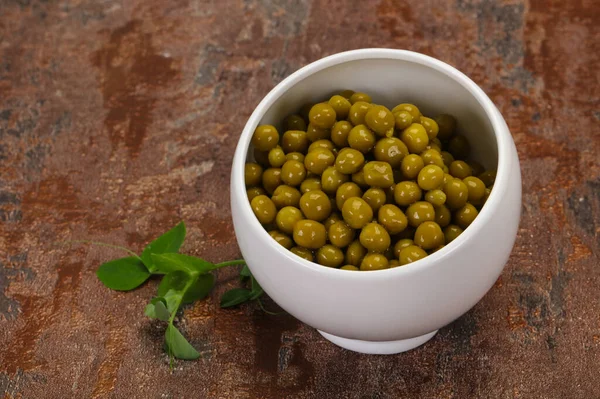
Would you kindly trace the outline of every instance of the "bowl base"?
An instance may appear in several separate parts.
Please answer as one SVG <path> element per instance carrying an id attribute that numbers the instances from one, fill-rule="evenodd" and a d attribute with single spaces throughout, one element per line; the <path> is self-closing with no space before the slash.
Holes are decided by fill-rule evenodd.
<path id="1" fill-rule="evenodd" d="M 427 342 L 436 334 L 438 330 L 416 337 L 402 340 L 390 341 L 367 341 L 351 339 L 335 336 L 325 332 L 318 330 L 321 335 L 329 341 L 342 348 L 361 353 L 370 354 L 375 354 L 384 355 L 401 353 L 415 348 Z"/>

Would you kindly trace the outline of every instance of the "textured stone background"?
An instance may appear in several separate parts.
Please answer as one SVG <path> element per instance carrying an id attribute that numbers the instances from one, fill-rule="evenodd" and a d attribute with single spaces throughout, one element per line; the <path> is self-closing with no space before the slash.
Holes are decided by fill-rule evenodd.
<path id="1" fill-rule="evenodd" d="M 600 132 L 600 9 L 596 0 L 504 0 L 415 1 L 412 5 L 391 0 L 355 2 L 333 1 L 63 0 L 3 0 L 0 4 L 0 391 L 4 398 L 82 398 L 125 397 L 148 398 L 396 398 L 401 397 L 600 398 Z M 271 317 L 252 306 L 225 311 L 218 308 L 220 293 L 236 284 L 233 270 L 219 273 L 219 285 L 210 299 L 186 309 L 181 328 L 205 356 L 197 362 L 179 362 L 171 374 L 161 346 L 162 329 L 141 314 L 157 283 L 152 282 L 133 293 L 116 293 L 104 288 L 93 274 L 100 263 L 121 254 L 101 248 L 54 246 L 53 242 L 85 238 L 124 244 L 138 251 L 145 242 L 184 218 L 190 233 L 183 250 L 217 262 L 239 256 L 228 210 L 228 181 L 231 159 L 238 135 L 254 107 L 277 82 L 301 66 L 337 51 L 373 46 L 410 49 L 432 55 L 461 69 L 485 89 L 508 120 L 521 157 L 524 189 L 522 223 L 513 255 L 497 284 L 473 310 L 443 330 L 425 347 L 398 356 L 380 357 L 349 353 L 326 342 L 313 330 L 287 316 Z"/>

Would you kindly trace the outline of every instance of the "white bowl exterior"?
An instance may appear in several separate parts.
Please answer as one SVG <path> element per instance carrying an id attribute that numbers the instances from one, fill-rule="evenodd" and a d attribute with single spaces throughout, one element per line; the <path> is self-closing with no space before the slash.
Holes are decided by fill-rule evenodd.
<path id="1" fill-rule="evenodd" d="M 452 67 L 432 58 L 408 51 L 380 49 L 366 49 L 342 53 L 320 60 L 298 71 L 282 82 L 266 96 L 250 118 L 241 136 L 233 163 L 231 185 L 231 209 L 238 244 L 253 274 L 269 296 L 294 317 L 318 329 L 337 336 L 368 341 L 387 341 L 411 338 L 434 331 L 458 318 L 476 304 L 494 284 L 508 259 L 515 240 L 520 217 L 521 197 L 521 178 L 517 152 L 505 122 L 497 109 L 489 99 L 472 81 Z M 480 156 L 478 160 L 488 167 L 498 166 L 497 179 L 489 199 L 472 225 L 453 242 L 439 251 L 416 263 L 397 268 L 373 272 L 351 272 L 328 268 L 305 261 L 277 244 L 261 226 L 251 211 L 246 194 L 243 172 L 252 133 L 259 123 L 274 123 L 297 109 L 299 104 L 319 99 L 345 88 L 373 93 L 374 101 L 391 106 L 399 101 L 413 102 L 421 106 L 425 114 L 450 113 L 457 117 L 461 131 L 469 140 Z"/>

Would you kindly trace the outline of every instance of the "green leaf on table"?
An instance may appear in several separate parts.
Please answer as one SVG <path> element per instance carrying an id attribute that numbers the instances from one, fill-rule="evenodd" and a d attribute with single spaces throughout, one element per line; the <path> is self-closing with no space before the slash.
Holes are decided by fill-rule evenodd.
<path id="1" fill-rule="evenodd" d="M 191 277 L 190 275 L 182 271 L 175 271 L 165 275 L 159 285 L 157 292 L 157 296 L 165 298 L 167 310 L 171 313 L 176 312 L 184 294 L 185 287 Z"/>
<path id="2" fill-rule="evenodd" d="M 150 303 L 146 307 L 145 312 L 144 312 L 146 316 L 164 321 L 168 321 L 170 317 L 170 313 L 166 307 L 167 303 L 165 299 L 159 297 L 157 298 L 153 298 Z"/>
<path id="3" fill-rule="evenodd" d="M 241 279 L 244 280 L 247 278 L 248 278 L 252 275 L 251 274 L 250 270 L 247 264 L 245 264 L 241 270 L 240 273 Z"/>
<path id="4" fill-rule="evenodd" d="M 235 306 L 251 299 L 252 293 L 250 290 L 242 288 L 236 288 L 228 291 L 223 294 L 221 298 L 220 304 L 221 308 L 225 308 Z"/>
<path id="5" fill-rule="evenodd" d="M 169 352 L 176 358 L 186 360 L 192 360 L 197 359 L 200 355 L 196 350 L 187 340 L 175 326 L 171 324 L 169 324 L 165 333 L 165 342 Z"/>
<path id="6" fill-rule="evenodd" d="M 120 291 L 128 291 L 136 288 L 145 282 L 150 276 L 150 274 L 140 259 L 136 257 L 126 257 L 104 263 L 99 268 L 96 273 L 100 281 L 109 288 Z"/>
<path id="7" fill-rule="evenodd" d="M 251 293 L 250 300 L 253 300 L 261 296 L 264 292 L 262 288 L 257 281 L 254 276 L 251 276 Z"/>
<path id="8" fill-rule="evenodd" d="M 150 272 L 154 273 L 157 269 L 153 262 L 151 255 L 156 254 L 178 252 L 186 236 L 186 230 L 184 222 L 182 221 L 173 228 L 156 239 L 146 246 L 141 255 L 141 259 Z"/>
<path id="9" fill-rule="evenodd" d="M 157 271 L 167 274 L 174 271 L 183 271 L 191 274 L 198 273 L 206 273 L 213 269 L 213 264 L 200 258 L 176 253 L 167 253 L 163 254 L 152 254 L 153 263 Z"/>
<path id="10" fill-rule="evenodd" d="M 214 285 L 214 277 L 212 273 L 208 273 L 206 274 L 202 274 L 198 276 L 196 281 L 188 288 L 184 294 L 183 299 L 183 303 L 190 303 L 208 296 L 212 289 Z"/>

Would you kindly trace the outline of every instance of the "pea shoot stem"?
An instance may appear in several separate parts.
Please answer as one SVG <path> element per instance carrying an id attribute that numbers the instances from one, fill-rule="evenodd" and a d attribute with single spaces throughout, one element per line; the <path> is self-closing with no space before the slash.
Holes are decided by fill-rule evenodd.
<path id="1" fill-rule="evenodd" d="M 215 264 L 214 265 L 212 269 L 215 270 L 224 267 L 236 265 L 242 265 L 246 264 L 245 260 L 243 259 L 238 259 L 240 260 L 235 260 L 227 261 Z"/>

